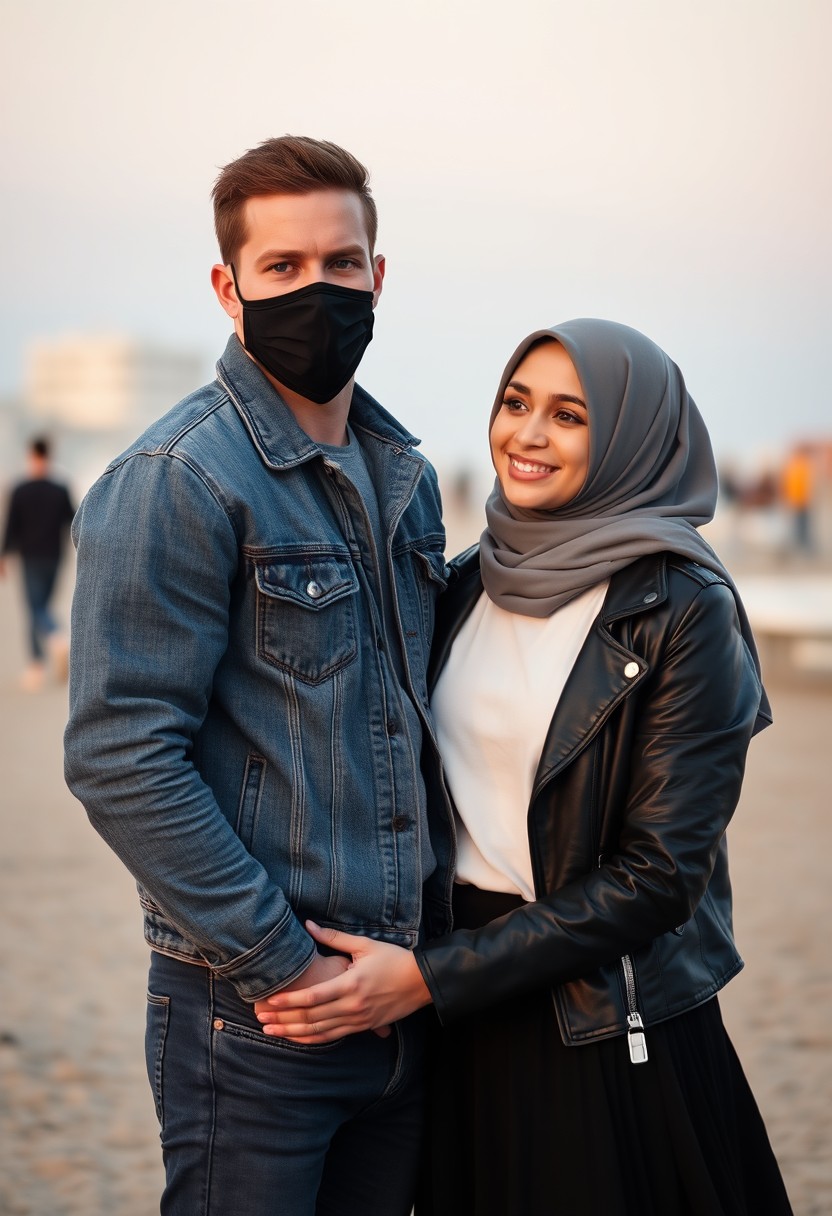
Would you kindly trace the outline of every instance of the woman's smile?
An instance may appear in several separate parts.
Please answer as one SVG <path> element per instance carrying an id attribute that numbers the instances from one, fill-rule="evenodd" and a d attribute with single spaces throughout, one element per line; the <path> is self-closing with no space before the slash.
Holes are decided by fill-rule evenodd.
<path id="1" fill-rule="evenodd" d="M 537 480 L 558 471 L 557 466 L 532 461 L 509 452 L 509 475 L 519 480 Z"/>

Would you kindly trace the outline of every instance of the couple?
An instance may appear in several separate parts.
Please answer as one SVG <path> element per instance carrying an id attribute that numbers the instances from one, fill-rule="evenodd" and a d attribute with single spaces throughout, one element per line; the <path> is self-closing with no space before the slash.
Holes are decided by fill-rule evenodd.
<path id="1" fill-rule="evenodd" d="M 137 878 L 151 952 L 146 1047 L 167 1172 L 161 1211 L 172 1216 L 408 1216 L 418 1186 L 420 1216 L 563 1216 L 788 1213 L 790 1209 L 759 1113 L 722 1025 L 715 993 L 742 967 L 734 945 L 724 832 L 738 800 L 748 740 L 770 720 L 749 626 L 730 576 L 696 531 L 713 513 L 717 486 L 707 432 L 674 363 L 637 331 L 607 321 L 577 320 L 530 334 L 510 358 L 488 425 L 496 481 L 481 544 L 446 567 L 436 477 L 406 430 L 354 382 L 385 276 L 365 168 L 334 144 L 286 136 L 265 142 L 221 170 L 212 195 L 222 262 L 212 269 L 213 288 L 235 327 L 212 383 L 176 406 L 109 467 L 85 499 L 74 525 L 79 573 L 73 615 L 67 778 L 94 825 Z"/>

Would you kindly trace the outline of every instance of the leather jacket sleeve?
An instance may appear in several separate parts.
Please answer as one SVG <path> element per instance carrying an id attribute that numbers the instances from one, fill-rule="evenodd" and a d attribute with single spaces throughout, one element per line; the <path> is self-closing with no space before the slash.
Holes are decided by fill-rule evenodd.
<path id="1" fill-rule="evenodd" d="M 642 618 L 632 644 L 650 663 L 650 673 L 636 690 L 632 732 L 621 733 L 614 714 L 591 744 L 604 762 L 622 766 L 627 776 L 617 805 L 602 807 L 606 837 L 598 841 L 597 866 L 479 930 L 460 930 L 420 946 L 415 955 L 443 1023 L 529 990 L 580 978 L 687 921 L 705 893 L 721 840 L 739 798 L 747 750 L 761 694 L 760 685 L 740 632 L 733 595 L 725 584 L 702 586 L 677 609 Z M 587 808 L 557 804 L 558 812 L 579 817 Z M 619 784 L 605 781 L 603 770 L 599 778 L 607 790 Z"/>

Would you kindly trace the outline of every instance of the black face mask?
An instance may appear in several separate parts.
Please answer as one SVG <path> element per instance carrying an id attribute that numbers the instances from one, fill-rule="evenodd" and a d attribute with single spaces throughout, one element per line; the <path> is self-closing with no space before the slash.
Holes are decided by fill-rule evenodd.
<path id="1" fill-rule="evenodd" d="M 330 402 L 353 376 L 372 337 L 373 321 L 373 293 L 321 282 L 317 282 L 279 296 L 253 301 L 244 300 L 240 292 L 233 263 L 231 269 L 238 298 L 243 307 L 244 348 L 277 380 L 303 397 L 318 404 Z"/>

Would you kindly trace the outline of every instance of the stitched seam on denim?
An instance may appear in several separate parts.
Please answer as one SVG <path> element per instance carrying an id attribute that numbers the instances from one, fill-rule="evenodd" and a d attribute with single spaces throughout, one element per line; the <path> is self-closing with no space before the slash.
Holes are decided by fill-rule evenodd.
<path id="1" fill-rule="evenodd" d="M 351 546 L 336 544 L 332 542 L 316 542 L 303 540 L 294 544 L 265 546 L 243 545 L 241 549 L 244 554 L 255 562 L 283 558 L 289 559 L 316 556 L 334 557 L 346 562 L 355 556 Z"/>
<path id="2" fill-rule="evenodd" d="M 235 1038 L 251 1042 L 267 1051 L 274 1050 L 284 1050 L 301 1055 L 321 1055 L 333 1050 L 345 1042 L 345 1037 L 323 1044 L 310 1044 L 296 1043 L 281 1036 L 268 1035 L 261 1031 L 256 1031 L 242 1024 L 223 1019 L 223 1034 L 228 1034 Z"/>
<path id="3" fill-rule="evenodd" d="M 266 951 L 273 941 L 284 929 L 286 925 L 291 919 L 293 915 L 292 909 L 287 906 L 286 910 L 280 920 L 264 938 L 248 950 L 223 964 L 212 968 L 217 974 L 222 976 L 237 970 L 241 965 L 246 964 Z"/>
<path id="4" fill-rule="evenodd" d="M 301 672 L 289 664 L 276 658 L 268 652 L 266 644 L 266 617 L 267 605 L 273 597 L 268 597 L 256 587 L 255 627 L 258 658 L 281 672 L 287 672 L 294 678 L 309 686 L 316 687 L 328 680 L 334 673 L 355 661 L 359 653 L 357 624 L 355 620 L 354 608 L 350 606 L 353 621 L 355 644 L 351 652 L 323 670 L 315 678 Z M 348 597 L 340 596 L 338 602 Z"/>
<path id="5" fill-rule="evenodd" d="M 398 1023 L 393 1023 L 393 1032 L 397 1038 L 397 1050 L 396 1063 L 390 1078 L 382 1093 L 362 1110 L 361 1114 L 366 1114 L 394 1095 L 401 1083 L 404 1067 L 405 1050 L 404 1045 L 404 1038 Z"/>
<path id="6" fill-rule="evenodd" d="M 219 508 L 233 532 L 238 548 L 240 544 L 240 537 L 230 511 L 221 494 L 218 487 L 196 466 L 184 455 L 161 450 L 132 452 L 116 465 L 106 470 L 104 476 L 110 476 L 130 462 L 139 458 L 175 460 L 188 469 L 203 485 Z"/>
<path id="7" fill-rule="evenodd" d="M 219 507 L 233 531 L 239 548 L 242 539 L 238 532 L 229 504 L 225 500 L 220 487 L 208 476 L 206 472 L 193 463 L 190 458 L 180 452 L 160 453 L 166 455 L 169 459 L 176 460 L 190 470 L 199 481 L 203 484 Z"/>
<path id="8" fill-rule="evenodd" d="M 338 760 L 339 747 L 342 741 L 342 708 L 343 704 L 342 689 L 343 681 L 337 673 L 333 678 L 332 695 L 332 709 L 330 739 L 330 765 L 331 787 L 330 830 L 331 841 L 330 846 L 331 859 L 329 896 L 327 906 L 327 915 L 331 917 L 337 916 L 340 890 L 340 864 L 339 817 L 342 809 L 341 767 Z"/>
<path id="9" fill-rule="evenodd" d="M 248 404 L 230 383 L 223 378 L 218 365 L 217 380 L 226 390 L 239 418 L 253 441 L 261 458 L 268 467 L 277 471 L 290 470 L 311 460 L 321 454 L 310 439 L 308 449 L 298 456 L 290 460 L 283 460 L 278 463 L 271 453 L 270 446 L 266 441 L 250 411 Z"/>
<path id="10" fill-rule="evenodd" d="M 209 970 L 207 977 L 208 983 L 207 1028 L 206 1026 L 211 1092 L 211 1128 L 208 1141 L 205 1186 L 204 1216 L 210 1216 L 210 1205 L 213 1159 L 216 1130 L 216 1089 L 214 1065 L 214 1036 L 213 1027 L 214 1005 L 214 974 Z"/>
<path id="11" fill-rule="evenodd" d="M 303 877 L 303 841 L 305 818 L 305 792 L 306 784 L 303 778 L 303 745 L 300 722 L 301 716 L 296 686 L 287 673 L 283 673 L 283 679 L 288 721 L 288 738 L 290 746 L 292 769 L 292 786 L 290 820 L 290 847 L 292 860 L 289 891 L 289 901 L 294 906 L 298 906 L 301 900 Z"/>
<path id="12" fill-rule="evenodd" d="M 137 455 L 155 456 L 160 455 L 170 455 L 170 448 L 181 440 L 190 430 L 199 425 L 229 401 L 227 394 L 221 393 L 219 399 L 210 403 L 201 414 L 186 423 L 162 444 L 152 448 L 142 448 L 130 451 L 108 466 L 103 475 L 106 476 L 116 471 Z"/>
<path id="13" fill-rule="evenodd" d="M 387 763 L 387 773 L 390 789 L 390 801 L 389 816 L 384 824 L 379 823 L 378 811 L 376 815 L 376 826 L 378 831 L 384 831 L 389 823 L 398 815 L 396 771 L 392 751 L 393 746 L 391 737 L 384 727 L 390 719 L 390 707 L 388 702 L 387 685 L 380 671 L 380 687 L 382 698 L 381 717 Z M 385 889 L 385 899 L 384 903 L 385 913 L 390 906 L 389 916 L 392 924 L 398 920 L 399 887 L 398 833 L 391 830 L 392 873 L 382 875 Z M 387 893 L 392 881 L 392 906 L 390 905 Z M 378 662 L 382 665 L 382 659 L 379 653 Z"/>
<path id="14" fill-rule="evenodd" d="M 237 814 L 235 832 L 249 847 L 254 837 L 258 818 L 264 781 L 265 765 L 265 759 L 257 753 L 249 753 L 246 761 Z M 243 830 L 245 823 L 245 812 L 250 803 L 252 792 L 250 786 L 254 784 L 254 805 L 250 818 L 250 824 L 247 838 L 243 836 Z"/>
<path id="15" fill-rule="evenodd" d="M 444 553 L 445 535 L 439 532 L 430 532 L 411 539 L 401 540 L 394 544 L 392 548 L 392 556 L 399 556 L 410 551 L 426 551 Z"/>
<path id="16" fill-rule="evenodd" d="M 205 967 L 209 965 L 203 956 L 177 949 L 158 940 L 152 934 L 152 928 L 145 923 L 144 937 L 146 942 L 157 952 L 167 957 L 198 966 Z M 170 936 L 171 931 L 166 922 L 163 931 L 166 937 Z M 182 939 L 186 945 L 190 945 L 186 939 Z"/>
<path id="17" fill-rule="evenodd" d="M 157 1116 L 160 1127 L 160 1134 L 164 1133 L 164 1110 L 163 1065 L 164 1053 L 169 1025 L 170 1005 L 170 996 L 157 995 L 147 991 L 147 1002 L 156 1008 L 164 1008 L 164 1018 L 163 1023 L 156 1047 L 154 1058 L 154 1073 L 153 1082 L 157 1111 Z"/>
<path id="18" fill-rule="evenodd" d="M 351 420 L 351 425 L 356 432 L 360 431 L 394 449 L 395 454 L 409 455 L 427 464 L 426 458 L 420 453 L 411 450 L 412 444 L 420 442 L 416 437 L 408 433 L 402 428 L 401 436 L 395 438 L 390 435 L 384 435 L 374 430 L 366 423 Z"/>

